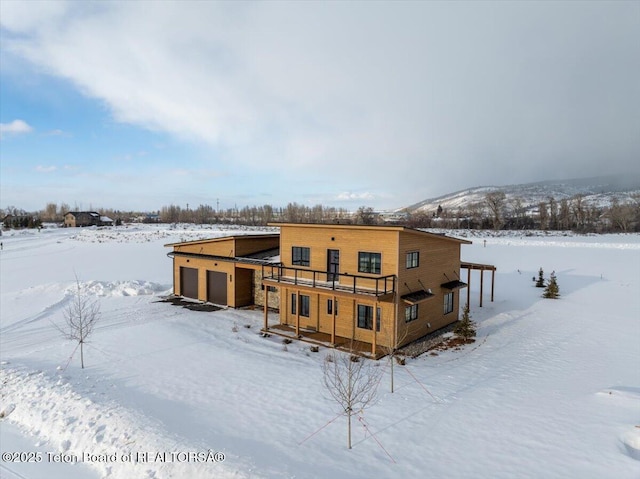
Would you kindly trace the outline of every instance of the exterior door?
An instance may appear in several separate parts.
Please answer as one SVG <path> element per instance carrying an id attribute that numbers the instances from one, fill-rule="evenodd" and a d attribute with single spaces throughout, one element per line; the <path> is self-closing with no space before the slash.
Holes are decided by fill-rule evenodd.
<path id="1" fill-rule="evenodd" d="M 339 250 L 331 249 L 327 249 L 327 281 L 339 281 Z"/>
<path id="2" fill-rule="evenodd" d="M 207 301 L 215 304 L 227 306 L 227 274 L 223 272 L 207 271 Z"/>
<path id="3" fill-rule="evenodd" d="M 180 294 L 184 297 L 198 299 L 198 269 L 185 267 L 180 267 Z"/>

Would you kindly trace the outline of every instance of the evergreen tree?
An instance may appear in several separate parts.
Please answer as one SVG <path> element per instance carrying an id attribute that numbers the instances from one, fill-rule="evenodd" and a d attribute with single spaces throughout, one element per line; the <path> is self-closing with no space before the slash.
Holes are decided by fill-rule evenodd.
<path id="1" fill-rule="evenodd" d="M 554 270 L 550 276 L 549 282 L 544 291 L 543 296 L 544 298 L 557 299 L 560 295 L 556 277 Z"/>
<path id="2" fill-rule="evenodd" d="M 538 278 L 536 281 L 535 286 L 539 288 L 544 288 L 545 286 L 544 273 L 542 267 L 539 269 Z"/>
<path id="3" fill-rule="evenodd" d="M 469 312 L 470 312 L 468 304 L 465 304 L 463 311 L 463 315 L 459 322 L 456 325 L 454 329 L 454 333 L 458 336 L 468 341 L 470 339 L 476 337 L 476 327 L 475 322 L 471 320 Z"/>

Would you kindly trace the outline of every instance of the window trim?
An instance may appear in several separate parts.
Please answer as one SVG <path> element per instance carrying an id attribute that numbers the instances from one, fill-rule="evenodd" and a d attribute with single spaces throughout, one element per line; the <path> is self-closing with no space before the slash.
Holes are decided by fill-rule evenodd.
<path id="1" fill-rule="evenodd" d="M 406 269 L 411 269 L 419 267 L 419 251 L 412 251 L 406 253 L 406 263 L 405 265 Z"/>
<path id="2" fill-rule="evenodd" d="M 444 298 L 444 315 L 446 315 L 452 313 L 454 309 L 455 298 L 454 297 L 454 292 L 448 292 L 450 293 L 445 293 Z"/>
<path id="3" fill-rule="evenodd" d="M 300 316 L 305 317 L 310 317 L 310 296 L 296 293 L 291 293 L 291 315 L 297 315 L 298 305 L 297 303 L 299 302 Z M 297 301 L 298 296 L 300 297 L 300 301 Z"/>
<path id="4" fill-rule="evenodd" d="M 408 305 L 405 309 L 405 322 L 410 322 L 414 321 L 418 319 L 418 304 L 411 304 L 413 305 Z"/>
<path id="5" fill-rule="evenodd" d="M 292 246 L 291 259 L 292 265 L 297 266 L 303 266 L 310 267 L 310 247 L 296 246 Z"/>
<path id="6" fill-rule="evenodd" d="M 335 303 L 332 299 L 328 299 L 327 302 L 327 314 L 329 315 L 333 315 L 334 307 L 335 304 L 335 315 L 338 316 L 338 301 L 336 298 Z"/>
<path id="7" fill-rule="evenodd" d="M 372 305 L 358 304 L 357 313 L 357 328 L 364 329 L 373 330 L 373 316 L 374 310 Z M 376 331 L 379 332 L 381 324 L 381 307 L 377 307 L 376 327 Z M 365 311 L 364 315 L 360 314 Z"/>
<path id="8" fill-rule="evenodd" d="M 374 252 L 358 251 L 358 273 L 375 274 L 381 274 L 382 264 L 381 258 L 382 254 L 379 252 Z M 377 257 L 377 262 L 373 259 Z"/>
<path id="9" fill-rule="evenodd" d="M 300 316 L 305 317 L 310 317 L 310 296 L 308 295 L 302 295 L 301 293 L 299 302 L 300 304 Z"/>

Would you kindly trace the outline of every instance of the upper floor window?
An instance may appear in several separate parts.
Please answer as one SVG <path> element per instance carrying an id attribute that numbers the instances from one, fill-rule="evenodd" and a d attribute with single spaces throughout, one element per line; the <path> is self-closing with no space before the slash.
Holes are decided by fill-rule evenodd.
<path id="1" fill-rule="evenodd" d="M 454 308 L 454 294 L 455 293 L 451 292 L 450 293 L 446 293 L 444 296 L 444 314 L 447 314 L 452 312 Z"/>
<path id="2" fill-rule="evenodd" d="M 310 247 L 300 247 L 292 246 L 292 264 L 302 266 L 310 266 Z"/>
<path id="3" fill-rule="evenodd" d="M 381 253 L 365 252 L 358 252 L 358 271 L 362 273 L 380 274 L 381 270 Z"/>
<path id="4" fill-rule="evenodd" d="M 415 268 L 419 266 L 419 252 L 417 251 L 415 252 L 410 252 L 406 254 L 406 268 L 408 269 Z"/>

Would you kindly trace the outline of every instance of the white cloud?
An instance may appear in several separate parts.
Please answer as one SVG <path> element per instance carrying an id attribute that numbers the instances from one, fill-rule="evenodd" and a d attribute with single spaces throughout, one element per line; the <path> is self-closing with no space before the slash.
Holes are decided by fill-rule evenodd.
<path id="1" fill-rule="evenodd" d="M 335 182 L 335 189 L 375 187 L 379 197 L 392 192 L 416 202 L 432 192 L 444 192 L 479 184 L 548 178 L 563 163 L 563 175 L 587 176 L 608 169 L 635 167 L 640 151 L 638 110 L 640 101 L 640 65 L 627 59 L 638 57 L 639 3 L 506 4 L 418 2 L 377 4 L 289 2 L 162 2 L 145 2 L 43 2 L 46 8 L 33 9 L 21 2 L 3 3 L 2 27 L 13 34 L 5 37 L 1 47 L 34 63 L 44 71 L 72 82 L 84 93 L 105 103 L 115 119 L 212 146 L 215 160 L 241 168 L 266 169 L 308 182 L 320 178 Z"/>
<path id="2" fill-rule="evenodd" d="M 353 192 L 343 192 L 337 195 L 336 199 L 342 201 L 365 200 L 372 200 L 376 197 L 374 195 L 368 192 L 357 193 Z"/>
<path id="3" fill-rule="evenodd" d="M 19 119 L 16 119 L 9 123 L 0 123 L 0 137 L 8 135 L 15 135 L 29 133 L 33 131 L 32 127 L 24 121 Z"/>
<path id="4" fill-rule="evenodd" d="M 46 136 L 61 136 L 70 137 L 71 135 L 64 131 L 60 129 L 52 129 L 54 130 L 50 130 L 45 133 Z"/>
<path id="5" fill-rule="evenodd" d="M 35 170 L 40 173 L 50 173 L 56 171 L 58 168 L 55 166 L 47 166 L 39 165 L 37 166 L 36 166 Z"/>

